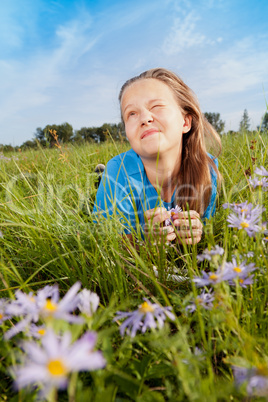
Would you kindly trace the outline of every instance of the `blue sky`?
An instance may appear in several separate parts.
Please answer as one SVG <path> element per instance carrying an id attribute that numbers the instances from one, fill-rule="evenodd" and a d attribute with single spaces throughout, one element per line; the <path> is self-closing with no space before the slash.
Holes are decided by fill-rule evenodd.
<path id="1" fill-rule="evenodd" d="M 68 122 L 76 129 L 121 121 L 117 95 L 122 84 L 129 78 L 152 67 L 163 67 L 173 70 L 192 88 L 197 95 L 203 112 L 219 112 L 226 124 L 225 129 L 237 130 L 244 110 L 248 110 L 253 129 L 259 124 L 265 111 L 268 98 L 268 33 L 267 26 L 268 4 L 267 0 L 153 0 L 0 0 L 0 143 L 18 145 L 33 138 L 37 127 Z"/>

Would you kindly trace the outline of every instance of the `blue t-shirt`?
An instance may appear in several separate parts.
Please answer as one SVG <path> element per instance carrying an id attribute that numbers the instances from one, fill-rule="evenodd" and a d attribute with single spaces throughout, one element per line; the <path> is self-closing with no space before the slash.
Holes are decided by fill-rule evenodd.
<path id="1" fill-rule="evenodd" d="M 168 210 L 175 207 L 175 197 L 176 189 L 172 195 L 171 202 L 166 202 L 161 199 L 160 188 L 158 192 L 155 188 L 149 181 L 140 156 L 132 149 L 128 151 L 118 155 L 113 158 L 108 162 L 102 177 L 97 193 L 93 211 L 93 214 L 106 218 L 113 215 L 118 217 L 123 225 L 125 233 L 130 233 L 132 228 L 136 229 L 144 226 L 144 214 L 146 210 L 158 207 L 163 206 Z M 202 219 L 208 218 L 215 213 L 215 209 L 217 189 L 217 175 L 213 168 L 210 168 L 211 176 L 211 195 L 210 202 L 203 215 Z M 218 161 L 214 159 L 216 166 L 218 166 Z"/>

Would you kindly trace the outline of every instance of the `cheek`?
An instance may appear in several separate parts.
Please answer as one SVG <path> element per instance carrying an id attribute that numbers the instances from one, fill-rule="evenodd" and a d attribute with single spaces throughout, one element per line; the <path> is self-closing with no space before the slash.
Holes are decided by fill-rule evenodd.
<path id="1" fill-rule="evenodd" d="M 134 125 L 129 123 L 128 123 L 126 124 L 125 125 L 125 129 L 126 135 L 129 140 L 133 137 L 135 129 Z"/>

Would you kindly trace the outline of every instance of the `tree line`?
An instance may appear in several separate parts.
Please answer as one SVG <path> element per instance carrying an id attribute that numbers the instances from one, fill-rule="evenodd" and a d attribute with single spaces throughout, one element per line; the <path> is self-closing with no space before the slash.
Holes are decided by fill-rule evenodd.
<path id="1" fill-rule="evenodd" d="M 127 141 L 123 123 L 113 124 L 106 123 L 99 127 L 83 127 L 78 130 L 73 130 L 73 126 L 66 122 L 60 125 L 54 124 L 45 126 L 44 128 L 38 127 L 34 134 L 34 138 L 25 142 L 20 146 L 14 147 L 10 145 L 0 145 L 0 152 L 11 151 L 15 151 L 19 149 L 36 148 L 39 146 L 48 147 L 53 147 L 56 141 L 53 133 L 57 132 L 57 140 L 61 143 L 83 144 L 85 142 L 90 142 L 97 143 L 106 141 L 109 139 L 116 141 Z M 220 113 L 205 112 L 204 115 L 206 119 L 210 122 L 217 132 L 221 135 L 224 134 L 225 122 L 221 120 Z M 250 127 L 250 119 L 246 108 L 245 109 L 239 125 L 239 132 L 249 131 Z M 268 130 L 268 111 L 263 116 L 261 124 L 258 128 L 258 130 L 263 131 Z M 229 134 L 235 134 L 235 131 L 229 131 Z"/>

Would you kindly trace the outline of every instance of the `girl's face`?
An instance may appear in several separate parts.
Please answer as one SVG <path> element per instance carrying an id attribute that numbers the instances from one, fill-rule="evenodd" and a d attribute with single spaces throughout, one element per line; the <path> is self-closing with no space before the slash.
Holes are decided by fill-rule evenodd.
<path id="1" fill-rule="evenodd" d="M 182 144 L 182 135 L 190 130 L 191 126 L 191 115 L 184 116 L 176 100 L 174 93 L 166 84 L 159 80 L 152 78 L 136 81 L 124 90 L 121 102 L 121 108 L 127 137 L 133 150 L 143 158 L 152 159 L 165 154 L 171 157 L 173 155 L 177 157 L 180 155 Z"/>

